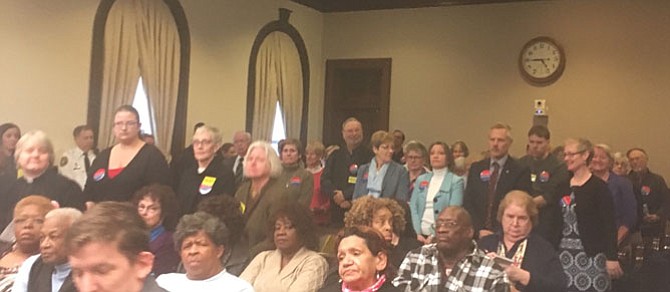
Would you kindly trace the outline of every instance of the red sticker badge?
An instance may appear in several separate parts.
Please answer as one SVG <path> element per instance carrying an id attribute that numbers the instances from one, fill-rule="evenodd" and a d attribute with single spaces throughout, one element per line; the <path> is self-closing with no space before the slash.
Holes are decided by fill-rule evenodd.
<path id="1" fill-rule="evenodd" d="M 480 173 L 480 179 L 484 182 L 488 182 L 490 180 L 491 176 L 491 174 L 489 170 L 487 168 Z"/>
<path id="2" fill-rule="evenodd" d="M 105 170 L 102 168 L 94 172 L 93 177 L 94 181 L 98 181 L 102 180 L 105 176 Z"/>

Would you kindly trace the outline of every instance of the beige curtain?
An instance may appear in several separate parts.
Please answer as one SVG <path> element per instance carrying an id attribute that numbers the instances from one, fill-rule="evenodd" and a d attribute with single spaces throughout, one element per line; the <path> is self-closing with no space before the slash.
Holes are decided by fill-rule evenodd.
<path id="1" fill-rule="evenodd" d="M 112 131 L 114 110 L 120 105 L 132 103 L 138 80 L 141 75 L 156 124 L 155 129 L 156 144 L 166 154 L 171 144 L 174 125 L 179 82 L 180 44 L 177 27 L 171 12 L 162 0 L 116 0 L 110 11 L 105 28 L 105 57 L 103 73 L 100 131 L 100 146 L 109 146 L 113 144 L 113 135 Z"/>
<path id="2" fill-rule="evenodd" d="M 131 104 L 134 96 L 140 74 L 139 63 L 139 54 L 137 42 L 137 34 L 128 32 L 134 32 L 137 26 L 135 14 L 135 8 L 130 0 L 120 0 L 115 2 L 109 13 L 105 27 L 103 75 L 101 99 L 99 138 L 99 147 L 105 148 L 114 144 L 114 138 L 112 130 L 115 109 L 124 104 Z"/>
<path id="3" fill-rule="evenodd" d="M 302 115 L 302 93 L 303 89 L 301 65 L 297 49 L 292 39 L 286 34 L 282 32 L 273 32 L 266 36 L 259 49 L 256 66 L 256 78 L 254 112 L 253 131 L 254 138 L 270 141 L 272 137 L 272 129 L 277 101 L 279 101 L 282 111 L 287 137 L 294 138 L 299 138 L 300 134 Z"/>
<path id="4" fill-rule="evenodd" d="M 139 18 L 138 24 L 139 63 L 143 78 L 143 84 L 148 96 L 150 106 L 153 110 L 152 114 L 156 123 L 155 131 L 156 145 L 165 153 L 169 153 L 169 148 L 172 142 L 177 103 L 180 69 L 180 41 L 177 26 L 171 12 L 162 0 L 137 0 L 138 7 L 137 11 L 141 12 L 142 17 Z"/>

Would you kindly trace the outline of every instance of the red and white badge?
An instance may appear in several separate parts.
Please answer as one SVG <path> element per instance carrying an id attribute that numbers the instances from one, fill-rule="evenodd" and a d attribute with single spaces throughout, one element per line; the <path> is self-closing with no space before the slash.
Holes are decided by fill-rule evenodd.
<path id="1" fill-rule="evenodd" d="M 542 171 L 539 176 L 540 182 L 541 182 L 545 183 L 549 181 L 550 177 L 550 173 L 546 171 Z"/>
<path id="2" fill-rule="evenodd" d="M 649 195 L 651 191 L 650 187 L 645 185 L 641 187 L 641 194 L 645 196 L 648 196 Z"/>
<path id="3" fill-rule="evenodd" d="M 102 180 L 105 176 L 106 174 L 105 169 L 101 168 L 94 172 L 93 177 L 94 181 L 98 181 Z"/>
<path id="4" fill-rule="evenodd" d="M 422 190 L 426 189 L 426 188 L 429 184 L 430 183 L 426 180 L 424 180 L 420 182 L 419 186 L 420 190 Z"/>
<path id="5" fill-rule="evenodd" d="M 480 173 L 480 178 L 483 182 L 487 182 L 489 181 L 491 177 L 491 173 L 490 170 L 486 169 Z"/>
<path id="6" fill-rule="evenodd" d="M 352 164 L 349 166 L 349 170 L 352 175 L 356 175 L 358 170 L 358 165 L 356 164 Z"/>
<path id="7" fill-rule="evenodd" d="M 301 184 L 301 178 L 297 176 L 293 176 L 289 181 L 289 184 L 292 186 L 300 186 Z"/>

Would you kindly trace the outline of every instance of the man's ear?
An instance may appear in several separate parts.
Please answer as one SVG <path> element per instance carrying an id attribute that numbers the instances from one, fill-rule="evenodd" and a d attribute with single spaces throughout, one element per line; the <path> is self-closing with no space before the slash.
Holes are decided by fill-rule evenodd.
<path id="1" fill-rule="evenodd" d="M 154 260 L 154 256 L 151 252 L 143 251 L 138 254 L 135 261 L 133 265 L 135 269 L 136 275 L 138 279 L 144 279 L 151 273 L 153 266 Z"/>

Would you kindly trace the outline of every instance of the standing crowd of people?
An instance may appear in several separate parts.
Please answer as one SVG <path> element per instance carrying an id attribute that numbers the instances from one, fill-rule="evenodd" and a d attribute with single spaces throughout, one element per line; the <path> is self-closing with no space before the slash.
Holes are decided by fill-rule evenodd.
<path id="1" fill-rule="evenodd" d="M 633 271 L 623 257 L 633 255 L 640 244 L 664 240 L 670 206 L 670 193 L 664 179 L 648 169 L 648 155 L 642 147 L 615 154 L 607 144 L 594 144 L 583 138 L 567 139 L 563 145 L 552 148 L 549 129 L 538 124 L 529 129 L 525 156 L 518 159 L 510 155 L 511 127 L 497 123 L 488 130 L 488 147 L 479 160 L 471 156 L 466 143 L 406 141 L 403 131 L 375 131 L 367 143 L 361 122 L 351 117 L 342 123 L 343 144 L 327 148 L 317 140 L 305 144 L 293 137 L 280 142 L 277 151 L 266 141 L 252 141 L 250 132 L 236 132 L 231 143 L 224 143 L 219 129 L 200 123 L 196 125 L 190 145 L 170 161 L 141 134 L 139 115 L 133 107 L 125 105 L 115 111 L 113 128 L 116 144 L 97 153 L 94 148 L 94 129 L 84 125 L 73 130 L 75 146 L 57 159 L 50 139 L 41 130 L 22 133 L 15 123 L 0 124 L 0 292 L 16 291 L 492 291 L 629 291 Z M 666 291 L 668 276 L 648 283 L 644 291 Z"/>

